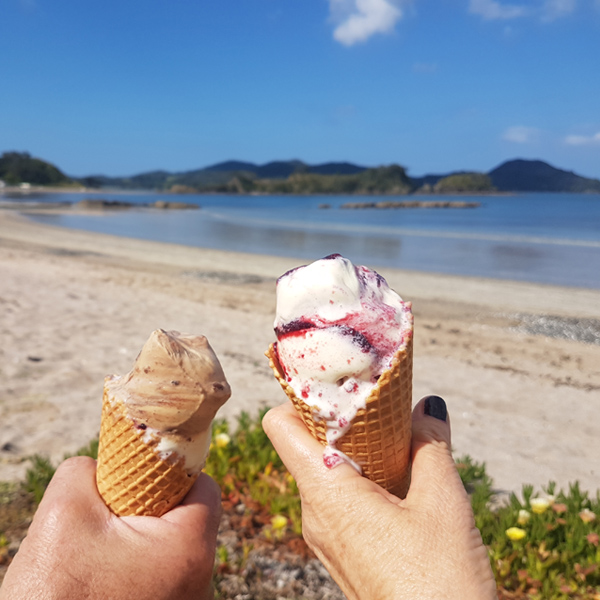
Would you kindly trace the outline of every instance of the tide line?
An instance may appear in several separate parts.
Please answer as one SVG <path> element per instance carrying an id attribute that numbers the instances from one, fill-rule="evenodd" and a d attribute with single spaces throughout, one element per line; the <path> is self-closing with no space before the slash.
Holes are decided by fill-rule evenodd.
<path id="1" fill-rule="evenodd" d="M 306 221 L 288 221 L 273 219 L 264 219 L 252 217 L 235 217 L 221 213 L 205 210 L 203 214 L 212 218 L 238 225 L 250 225 L 283 229 L 367 234 L 380 235 L 451 239 L 496 242 L 551 245 L 596 248 L 600 248 L 600 241 L 588 240 L 578 240 L 559 238 L 549 238 L 541 236 L 529 236 L 460 232 L 454 232 L 430 230 L 409 229 L 397 227 L 387 227 L 338 223 L 321 223 Z"/>

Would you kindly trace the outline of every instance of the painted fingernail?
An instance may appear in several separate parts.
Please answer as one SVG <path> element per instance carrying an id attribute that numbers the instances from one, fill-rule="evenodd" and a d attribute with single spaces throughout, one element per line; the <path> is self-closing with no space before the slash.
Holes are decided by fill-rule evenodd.
<path id="1" fill-rule="evenodd" d="M 439 396 L 432 395 L 425 398 L 424 409 L 424 414 L 445 422 L 447 419 L 447 409 L 445 401 Z"/>

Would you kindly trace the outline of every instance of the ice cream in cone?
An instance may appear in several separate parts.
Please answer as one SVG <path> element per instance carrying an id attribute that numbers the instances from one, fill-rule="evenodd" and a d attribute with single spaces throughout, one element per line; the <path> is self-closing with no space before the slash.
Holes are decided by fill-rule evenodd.
<path id="1" fill-rule="evenodd" d="M 271 345 L 266 354 L 277 379 L 314 437 L 324 445 L 324 463 L 331 468 L 344 460 L 351 463 L 366 476 L 397 496 L 405 497 L 410 480 L 413 320 L 410 303 L 403 301 L 378 274 L 364 267 L 357 267 L 338 254 L 287 273 L 279 279 L 277 289 L 276 343 Z"/>
<path id="2" fill-rule="evenodd" d="M 230 397 L 230 389 L 218 360 L 205 336 L 183 335 L 173 331 L 157 330 L 152 334 L 140 353 L 131 372 L 124 376 L 108 376 L 105 381 L 97 471 L 97 483 L 99 491 L 109 508 L 118 516 L 133 515 L 160 516 L 178 504 L 190 489 L 204 466 L 210 443 L 212 421 L 218 409 Z"/>

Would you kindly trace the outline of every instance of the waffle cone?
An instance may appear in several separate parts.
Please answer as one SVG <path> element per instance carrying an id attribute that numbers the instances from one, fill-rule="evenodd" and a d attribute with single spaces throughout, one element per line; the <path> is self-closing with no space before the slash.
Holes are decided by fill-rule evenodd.
<path id="1" fill-rule="evenodd" d="M 133 421 L 127 416 L 122 403 L 118 398 L 111 398 L 105 385 L 103 404 L 97 468 L 97 485 L 100 493 L 110 510 L 118 516 L 141 515 L 159 517 L 178 504 L 192 487 L 198 475 L 188 475 L 183 466 L 184 460 L 166 461 L 161 459 L 157 450 L 158 440 L 143 441 L 144 431 L 135 427 Z"/>
<path id="2" fill-rule="evenodd" d="M 359 410 L 352 421 L 349 429 L 336 444 L 336 448 L 345 454 L 361 467 L 364 475 L 393 494 L 402 498 L 406 496 L 410 482 L 411 420 L 412 400 L 412 357 L 413 341 L 411 336 L 406 345 L 394 355 L 390 368 L 383 373 L 366 401 L 366 408 Z M 326 445 L 326 425 L 324 420 L 319 418 L 314 409 L 297 396 L 286 380 L 284 372 L 278 359 L 274 344 L 271 344 L 266 354 L 276 378 L 298 412 L 310 432 L 321 444 Z"/>

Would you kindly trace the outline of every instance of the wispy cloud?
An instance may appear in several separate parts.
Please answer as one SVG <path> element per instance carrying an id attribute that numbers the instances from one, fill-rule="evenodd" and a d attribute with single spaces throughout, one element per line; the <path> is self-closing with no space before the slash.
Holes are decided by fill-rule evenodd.
<path id="1" fill-rule="evenodd" d="M 399 0 L 329 0 L 331 15 L 336 25 L 334 32 L 334 39 L 344 45 L 349 46 L 366 41 L 372 36 L 376 34 L 390 33 L 394 28 L 395 24 L 402 18 L 403 12 L 400 6 Z"/>
<path id="2" fill-rule="evenodd" d="M 542 21 L 549 22 L 570 15 L 576 8 L 577 4 L 577 0 L 545 0 L 542 10 Z"/>
<path id="3" fill-rule="evenodd" d="M 413 64 L 413 71 L 417 73 L 431 74 L 437 72 L 438 68 L 437 63 L 432 63 L 418 62 Z"/>
<path id="4" fill-rule="evenodd" d="M 504 21 L 526 17 L 538 19 L 544 22 L 551 22 L 569 15 L 573 13 L 577 8 L 578 0 L 541 0 L 537 2 L 537 6 L 523 6 L 515 4 L 504 3 L 497 0 L 469 0 L 469 13 L 478 15 L 485 20 L 504 20 Z M 600 5 L 600 0 L 593 0 L 599 5 Z"/>
<path id="5" fill-rule="evenodd" d="M 540 130 L 532 127 L 522 126 L 510 126 L 502 135 L 502 140 L 520 144 L 527 144 L 536 142 L 539 138 L 540 134 Z"/>
<path id="6" fill-rule="evenodd" d="M 566 144 L 574 146 L 600 145 L 600 132 L 592 135 L 587 136 L 583 135 L 570 135 L 566 136 L 565 141 Z"/>
<path id="7" fill-rule="evenodd" d="M 522 17 L 527 15 L 528 11 L 525 7 L 509 4 L 504 4 L 494 0 L 470 0 L 469 7 L 469 12 L 480 16 L 487 20 L 508 20 Z"/>
<path id="8" fill-rule="evenodd" d="M 33 12 L 37 10 L 38 10 L 39 6 L 37 0 L 18 0 L 18 3 L 21 9 L 26 12 Z"/>

